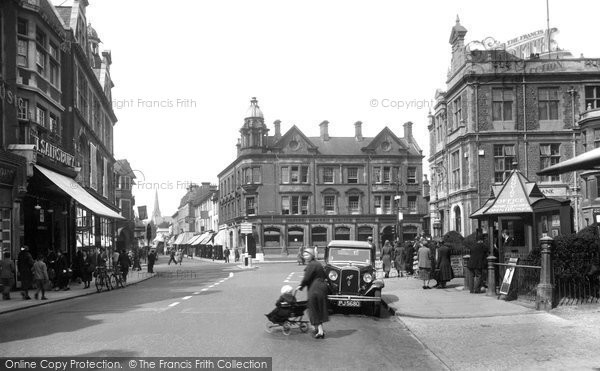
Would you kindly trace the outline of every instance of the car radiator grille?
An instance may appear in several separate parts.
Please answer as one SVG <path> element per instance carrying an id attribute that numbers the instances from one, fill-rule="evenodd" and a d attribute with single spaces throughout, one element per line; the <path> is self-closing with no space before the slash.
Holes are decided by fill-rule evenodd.
<path id="1" fill-rule="evenodd" d="M 341 271 L 340 290 L 340 294 L 357 294 L 359 290 L 360 274 L 358 270 L 354 269 L 344 269 Z"/>

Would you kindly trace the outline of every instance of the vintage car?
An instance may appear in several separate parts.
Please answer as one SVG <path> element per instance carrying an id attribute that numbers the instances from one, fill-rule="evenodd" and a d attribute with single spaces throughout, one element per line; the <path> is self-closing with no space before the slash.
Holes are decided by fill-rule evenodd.
<path id="1" fill-rule="evenodd" d="M 384 281 L 376 279 L 375 256 L 375 248 L 365 241 L 332 240 L 325 249 L 325 271 L 328 278 L 329 292 L 328 299 L 333 308 L 340 307 L 355 307 L 362 308 L 375 317 L 379 317 L 381 310 L 381 291 L 384 286 Z"/>

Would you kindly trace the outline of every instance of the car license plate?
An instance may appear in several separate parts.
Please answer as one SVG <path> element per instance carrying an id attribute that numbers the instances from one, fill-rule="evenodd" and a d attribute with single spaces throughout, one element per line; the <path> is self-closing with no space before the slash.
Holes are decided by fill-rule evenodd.
<path id="1" fill-rule="evenodd" d="M 341 300 L 343 301 L 339 301 L 338 305 L 340 306 L 347 307 L 360 307 L 360 303 L 359 301 L 351 300 Z"/>

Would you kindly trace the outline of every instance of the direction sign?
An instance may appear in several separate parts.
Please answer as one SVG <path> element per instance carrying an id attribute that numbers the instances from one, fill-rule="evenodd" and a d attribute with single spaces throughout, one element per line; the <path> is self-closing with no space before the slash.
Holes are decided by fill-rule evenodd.
<path id="1" fill-rule="evenodd" d="M 244 222 L 240 224 L 241 233 L 244 234 L 252 234 L 252 223 L 246 222 Z"/>

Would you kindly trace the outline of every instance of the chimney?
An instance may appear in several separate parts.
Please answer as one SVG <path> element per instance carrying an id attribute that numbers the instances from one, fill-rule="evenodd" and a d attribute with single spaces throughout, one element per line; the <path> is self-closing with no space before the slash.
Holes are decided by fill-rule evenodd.
<path id="1" fill-rule="evenodd" d="M 274 138 L 276 141 L 280 139 L 281 137 L 281 122 L 280 120 L 276 120 L 273 124 L 275 129 Z"/>
<path id="2" fill-rule="evenodd" d="M 413 123 L 409 121 L 403 125 L 404 127 L 404 139 L 408 141 L 413 141 L 412 128 Z"/>
<path id="3" fill-rule="evenodd" d="M 362 131 L 362 122 L 360 121 L 358 121 L 354 123 L 355 129 L 355 137 L 356 141 L 361 141 L 363 140 Z"/>
<path id="4" fill-rule="evenodd" d="M 320 136 L 323 141 L 327 141 L 329 140 L 328 127 L 329 122 L 326 120 L 319 124 L 320 128 Z"/>

